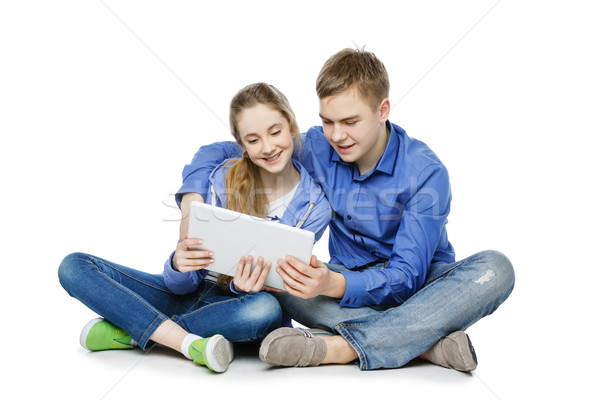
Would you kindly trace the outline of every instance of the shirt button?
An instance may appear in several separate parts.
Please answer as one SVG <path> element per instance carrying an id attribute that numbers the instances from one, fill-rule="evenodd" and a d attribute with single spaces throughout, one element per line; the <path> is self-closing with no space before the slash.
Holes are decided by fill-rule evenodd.
<path id="1" fill-rule="evenodd" d="M 347 219 L 350 220 L 351 220 L 352 216 L 351 218 L 351 215 L 347 215 Z"/>

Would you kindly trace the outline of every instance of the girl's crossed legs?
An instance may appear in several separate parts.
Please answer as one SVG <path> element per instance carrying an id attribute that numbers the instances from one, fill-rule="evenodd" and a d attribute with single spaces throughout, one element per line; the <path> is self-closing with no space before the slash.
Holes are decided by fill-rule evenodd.
<path id="1" fill-rule="evenodd" d="M 261 339 L 271 331 L 281 326 L 282 316 L 281 308 L 277 300 L 269 294 L 263 292 L 240 295 L 228 295 L 212 282 L 203 281 L 195 292 L 184 295 L 176 295 L 167 288 L 161 275 L 155 275 L 122 266 L 88 254 L 74 253 L 67 256 L 60 265 L 58 273 L 61 284 L 69 294 L 115 325 L 126 330 L 142 349 L 147 349 L 150 339 L 179 351 L 183 337 L 189 333 L 204 337 L 220 334 L 229 340 L 235 342 L 247 342 Z"/>

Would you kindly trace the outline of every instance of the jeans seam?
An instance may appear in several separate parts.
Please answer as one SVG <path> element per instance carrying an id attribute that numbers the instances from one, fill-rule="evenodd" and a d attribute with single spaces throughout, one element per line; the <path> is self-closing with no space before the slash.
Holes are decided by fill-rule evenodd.
<path id="1" fill-rule="evenodd" d="M 465 264 L 471 259 L 469 258 L 465 259 L 463 261 L 458 263 L 453 267 L 441 273 L 437 276 L 433 278 L 429 281 L 429 284 L 433 283 L 433 282 L 457 268 L 464 265 Z"/>
<path id="2" fill-rule="evenodd" d="M 341 336 L 352 346 L 355 351 L 358 350 L 357 353 L 360 362 L 361 360 L 363 365 L 364 363 L 364 368 L 360 368 L 367 370 L 368 368 L 368 361 L 366 356 L 363 350 L 350 333 L 344 326 L 350 326 L 344 323 L 336 324 L 336 327 Z M 354 345 L 351 344 L 348 339 L 350 339 Z M 345 332 L 345 335 L 341 334 Z"/>
<path id="3" fill-rule="evenodd" d="M 380 312 L 376 317 L 372 318 L 365 322 L 359 323 L 347 323 L 343 322 L 337 325 L 335 325 L 345 332 L 352 340 L 356 346 L 360 351 L 362 355 L 362 359 L 359 353 L 359 360 L 363 359 L 364 366 L 360 366 L 362 370 L 368 370 L 369 366 L 367 358 L 362 348 L 356 341 L 353 336 L 349 333 L 345 327 L 355 327 L 368 325 L 380 318 L 390 309 Z"/>
<path id="4" fill-rule="evenodd" d="M 188 316 L 192 316 L 202 310 L 205 310 L 217 305 L 224 304 L 232 301 L 239 300 L 239 298 L 236 297 L 222 301 L 208 304 L 193 311 L 182 315 L 179 319 L 180 320 Z"/>
<path id="5" fill-rule="evenodd" d="M 145 348 L 145 346 L 154 332 L 151 332 L 153 333 L 148 335 L 149 331 L 154 325 L 157 320 L 161 319 L 162 316 L 164 316 L 163 322 L 167 320 L 168 318 L 165 314 L 160 314 L 156 316 L 156 317 L 150 324 L 144 332 L 141 337 L 139 342 L 140 346 L 141 347 Z M 145 340 L 146 335 L 147 335 L 149 336 L 147 340 Z M 154 331 L 157 329 L 155 327 Z"/>
<path id="6" fill-rule="evenodd" d="M 162 316 L 165 316 L 165 318 L 169 318 L 167 316 L 161 313 L 157 313 L 154 309 L 145 304 L 143 300 L 134 292 L 130 290 L 130 294 L 141 304 L 154 314 L 157 316 L 155 318 L 146 330 L 144 334 L 147 332 L 150 327 L 152 327 L 155 321 Z M 117 287 L 117 288 L 121 289 L 116 283 L 115 281 L 108 277 L 108 276 L 98 269 L 98 266 L 94 264 L 91 260 L 93 259 L 99 261 L 99 260 L 92 258 L 94 257 L 90 257 L 86 260 L 90 266 L 91 265 L 94 270 L 110 283 Z M 107 266 L 111 269 L 113 267 Z M 125 274 L 129 277 L 131 275 Z M 140 279 L 136 281 L 141 282 Z M 143 334 L 140 340 L 142 340 Z M 106 265 L 105 263 L 102 264 Z M 118 270 L 121 272 L 123 271 Z"/>
<path id="7" fill-rule="evenodd" d="M 414 298 L 417 293 L 426 288 L 429 288 L 430 285 L 434 285 L 436 283 L 443 277 L 448 275 L 453 272 L 457 268 L 466 264 L 469 259 L 466 259 L 456 265 L 452 268 L 448 270 L 441 274 L 431 281 L 425 285 L 417 292 L 407 299 L 405 302 L 398 306 L 392 307 L 383 311 L 381 315 L 377 317 L 377 318 L 388 312 L 388 311 L 393 309 L 396 307 L 403 306 L 407 304 Z"/>
<path id="8" fill-rule="evenodd" d="M 170 293 L 170 291 L 166 290 L 163 288 L 145 280 L 140 279 L 136 276 L 132 275 L 121 269 L 116 265 L 108 265 L 107 263 L 100 259 L 98 259 L 94 257 L 90 257 L 89 256 L 88 261 L 91 265 L 91 263 L 90 259 L 92 259 L 99 263 L 101 263 L 107 267 L 113 269 L 117 270 L 120 273 L 138 282 L 158 290 L 160 290 L 164 292 Z"/>
<path id="9" fill-rule="evenodd" d="M 342 325 L 350 327 L 367 325 L 380 318 L 388 311 L 396 307 L 393 307 L 386 310 L 379 312 L 379 314 L 373 318 L 372 318 L 367 321 L 359 323 L 349 323 L 343 322 L 337 325 Z"/>

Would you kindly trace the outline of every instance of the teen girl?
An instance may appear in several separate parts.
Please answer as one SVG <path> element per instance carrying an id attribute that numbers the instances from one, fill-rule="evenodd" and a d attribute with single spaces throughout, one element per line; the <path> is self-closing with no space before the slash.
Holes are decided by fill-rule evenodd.
<path id="1" fill-rule="evenodd" d="M 150 340 L 180 352 L 188 358 L 217 372 L 225 372 L 234 355 L 231 342 L 243 342 L 259 340 L 282 325 L 283 318 L 279 304 L 273 296 L 261 290 L 271 265 L 258 259 L 253 273 L 251 257 L 241 259 L 234 278 L 230 280 L 203 269 L 212 261 L 210 252 L 189 250 L 189 246 L 199 245 L 202 240 L 185 237 L 165 264 L 163 275 L 155 275 L 125 267 L 88 254 L 76 253 L 68 255 L 61 264 L 58 271 L 61 284 L 69 294 L 103 317 L 92 320 L 83 329 L 80 340 L 82 346 L 89 350 L 123 349 L 137 346 L 146 349 Z M 295 143 L 299 143 L 299 130 L 293 113 L 285 96 L 270 84 L 258 83 L 246 87 L 239 91 L 231 102 L 230 119 L 232 134 L 245 151 L 241 159 L 227 160 L 211 173 L 211 190 L 202 197 L 212 204 L 314 231 L 318 240 L 331 218 L 331 209 L 323 193 L 300 164 L 292 158 Z M 184 213 L 181 227 L 187 224 Z M 225 288 L 218 283 L 229 283 Z"/>

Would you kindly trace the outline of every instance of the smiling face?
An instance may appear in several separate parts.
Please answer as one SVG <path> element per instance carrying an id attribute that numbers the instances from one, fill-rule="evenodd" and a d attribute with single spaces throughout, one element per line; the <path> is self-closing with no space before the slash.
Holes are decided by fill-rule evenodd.
<path id="1" fill-rule="evenodd" d="M 343 161 L 356 164 L 361 175 L 373 169 L 386 148 L 388 136 L 385 123 L 389 117 L 390 105 L 388 99 L 383 99 L 375 111 L 354 89 L 348 89 L 340 93 L 320 99 L 320 116 L 322 120 L 324 135 Z"/>
<path id="2" fill-rule="evenodd" d="M 266 173 L 277 175 L 284 173 L 291 165 L 290 161 L 294 150 L 293 141 L 288 121 L 280 112 L 266 105 L 260 103 L 252 107 L 242 110 L 237 117 L 237 124 L 242 145 L 247 152 L 251 161 L 261 169 L 261 174 Z"/>

